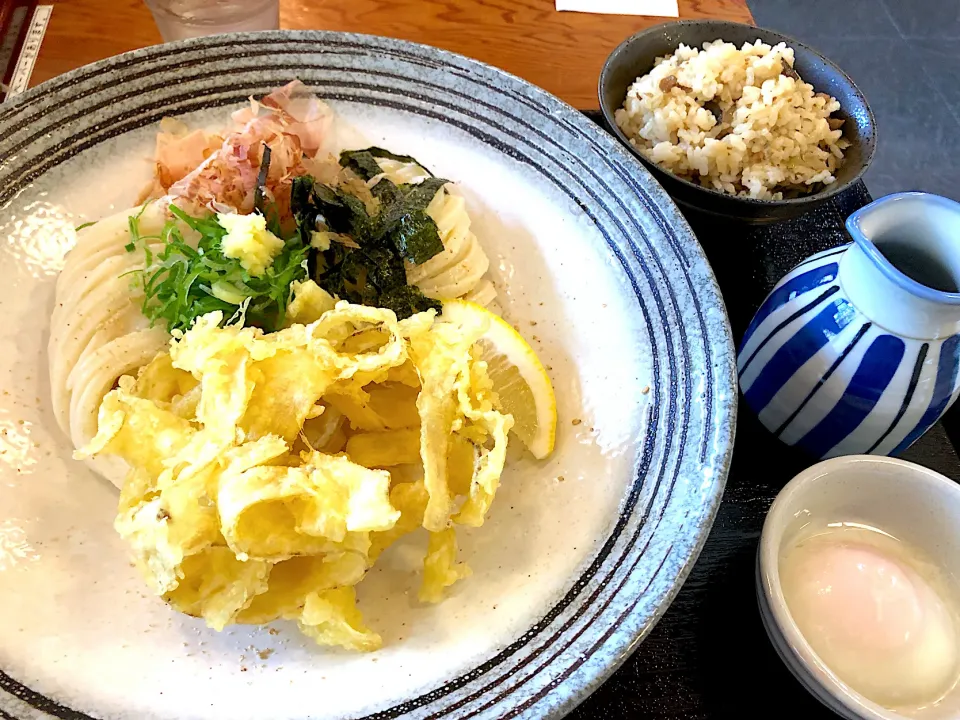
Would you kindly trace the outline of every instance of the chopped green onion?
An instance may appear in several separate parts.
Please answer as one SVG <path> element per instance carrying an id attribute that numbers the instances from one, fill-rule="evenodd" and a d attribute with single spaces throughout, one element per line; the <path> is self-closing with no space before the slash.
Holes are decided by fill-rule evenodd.
<path id="1" fill-rule="evenodd" d="M 162 323 L 171 331 L 188 329 L 197 317 L 220 310 L 226 320 L 235 316 L 239 307 L 245 308 L 241 319 L 245 324 L 258 326 L 269 332 L 277 330 L 283 325 L 292 282 L 306 278 L 307 248 L 296 234 L 286 240 L 283 250 L 261 276 L 253 277 L 241 265 L 239 260 L 223 256 L 220 242 L 226 233 L 213 216 L 204 218 L 193 217 L 172 204 L 169 209 L 176 219 L 168 221 L 159 236 L 145 236 L 140 233 L 139 214 L 129 219 L 131 245 L 143 247 L 146 267 L 140 273 L 144 298 L 141 311 L 154 323 Z M 180 222 L 200 235 L 195 247 L 184 238 Z M 162 249 L 156 253 L 151 252 L 146 240 L 163 243 Z"/>

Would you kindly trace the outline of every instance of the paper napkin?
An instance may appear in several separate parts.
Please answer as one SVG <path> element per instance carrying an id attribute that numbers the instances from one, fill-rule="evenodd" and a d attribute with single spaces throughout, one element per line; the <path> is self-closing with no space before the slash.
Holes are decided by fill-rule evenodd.
<path id="1" fill-rule="evenodd" d="M 591 13 L 637 15 L 642 15 L 666 17 L 679 17 L 678 0 L 556 0 L 556 10 L 561 11 L 573 11 Z"/>

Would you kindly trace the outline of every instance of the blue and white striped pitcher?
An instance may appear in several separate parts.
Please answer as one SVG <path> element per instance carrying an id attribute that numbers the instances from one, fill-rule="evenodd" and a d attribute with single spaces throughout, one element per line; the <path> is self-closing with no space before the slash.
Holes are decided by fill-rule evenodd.
<path id="1" fill-rule="evenodd" d="M 740 384 L 746 400 L 764 425 L 787 444 L 801 446 L 817 457 L 867 453 L 896 455 L 908 447 L 938 420 L 958 397 L 960 350 L 960 203 L 925 193 L 901 193 L 879 199 L 850 216 L 845 226 L 855 242 L 809 257 L 783 278 L 760 307 L 744 336 L 738 358 Z"/>

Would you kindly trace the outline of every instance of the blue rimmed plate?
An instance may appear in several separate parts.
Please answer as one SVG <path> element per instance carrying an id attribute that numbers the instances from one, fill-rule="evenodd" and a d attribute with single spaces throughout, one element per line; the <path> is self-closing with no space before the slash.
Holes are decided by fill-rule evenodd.
<path id="1" fill-rule="evenodd" d="M 714 278 L 694 237 L 668 197 L 629 153 L 576 111 L 536 87 L 481 63 L 431 48 L 382 38 L 324 32 L 274 32 L 204 38 L 132 52 L 61 76 L 0 108 L 0 309 L 5 321 L 0 343 L 0 714 L 21 718 L 496 718 L 561 716 L 600 684 L 642 639 L 670 603 L 705 539 L 722 493 L 732 448 L 736 399 L 734 356 L 727 320 Z M 464 189 L 476 234 L 487 251 L 505 315 L 532 341 L 555 381 L 560 422 L 556 453 L 543 464 L 514 452 L 488 524 L 465 535 L 462 553 L 475 572 L 442 605 L 426 607 L 414 601 L 420 537 L 392 549 L 360 587 L 360 608 L 386 644 L 377 654 L 355 655 L 316 648 L 285 624 L 214 632 L 147 595 L 111 526 L 117 498 L 111 485 L 70 458 L 71 445 L 57 430 L 48 398 L 46 343 L 56 277 L 79 224 L 130 205 L 148 175 L 156 123 L 171 114 L 193 125 L 214 125 L 249 95 L 261 95 L 295 77 L 331 103 L 344 143 L 369 142 L 414 156 Z"/>

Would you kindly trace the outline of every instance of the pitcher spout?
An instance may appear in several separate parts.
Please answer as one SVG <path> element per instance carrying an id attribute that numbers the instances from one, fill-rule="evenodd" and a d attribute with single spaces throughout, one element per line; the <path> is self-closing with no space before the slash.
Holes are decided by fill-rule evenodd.
<path id="1" fill-rule="evenodd" d="M 907 192 L 884 197 L 860 209 L 848 218 L 846 226 L 854 242 L 840 264 L 839 280 L 844 292 L 858 309 L 872 321 L 896 335 L 926 339 L 940 338 L 960 333 L 960 203 L 939 196 L 916 192 Z"/>

